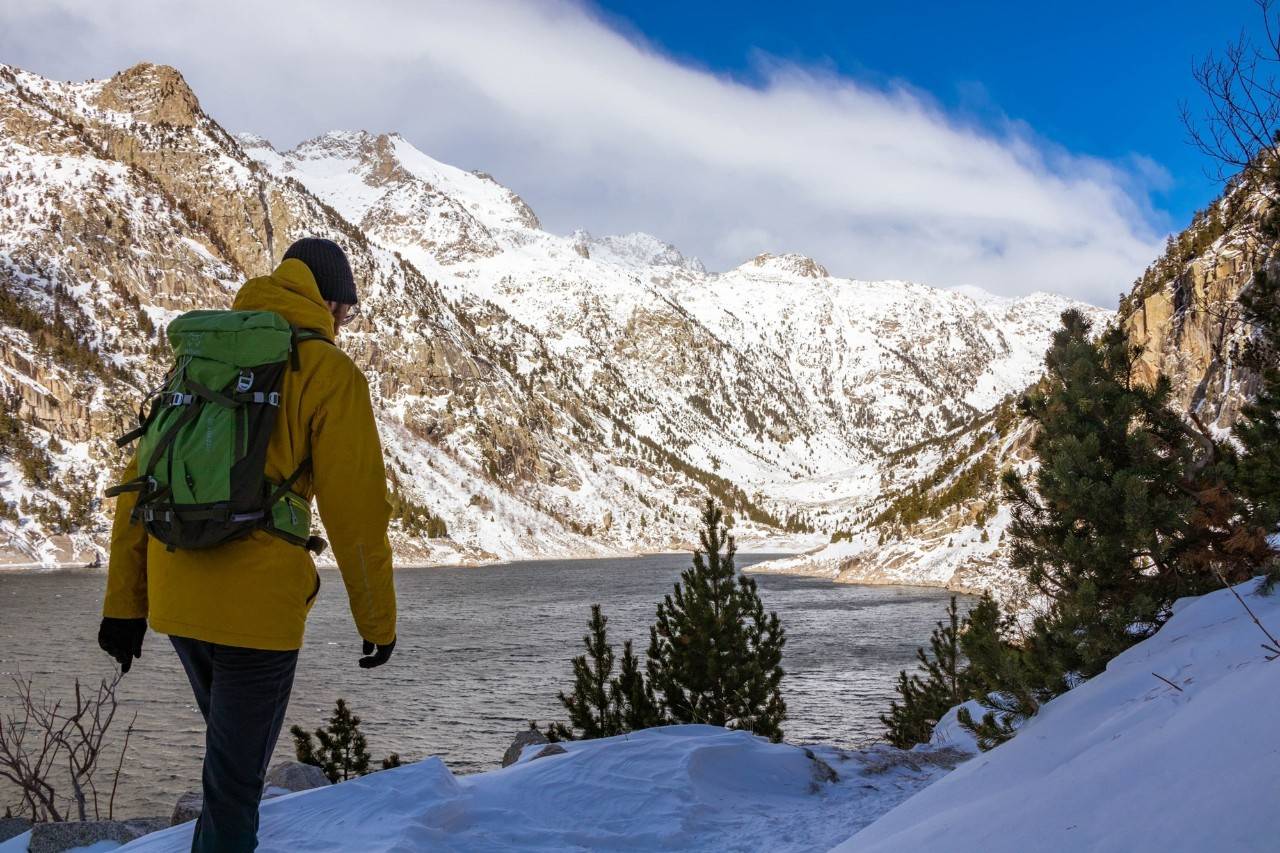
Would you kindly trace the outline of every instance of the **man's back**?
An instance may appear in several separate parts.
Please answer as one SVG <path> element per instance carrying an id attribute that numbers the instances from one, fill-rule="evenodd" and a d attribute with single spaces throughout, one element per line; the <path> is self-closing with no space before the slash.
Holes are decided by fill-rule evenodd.
<path id="1" fill-rule="evenodd" d="M 395 636 L 395 598 L 386 528 L 390 514 L 382 455 L 365 378 L 349 357 L 333 344 L 334 324 L 309 270 L 300 260 L 285 260 L 273 274 L 248 281 L 235 298 L 236 310 L 274 310 L 296 327 L 316 330 L 326 337 L 298 344 L 299 369 L 284 372 L 279 415 L 268 448 L 265 475 L 270 482 L 281 483 L 308 458 L 311 463 L 292 489 L 309 501 L 314 495 L 350 598 L 351 608 L 362 638 L 383 645 Z M 133 496 L 124 495 L 117 504 L 104 615 L 125 618 L 148 616 L 153 631 L 246 648 L 287 650 L 300 648 L 306 616 L 320 585 L 310 552 L 263 530 L 209 550 L 169 550 L 129 519 Z"/>
<path id="2" fill-rule="evenodd" d="M 248 853 L 256 848 L 259 801 L 268 764 L 284 720 L 308 612 L 320 586 L 302 524 L 288 524 L 290 539 L 264 528 L 212 548 L 170 550 L 132 518 L 138 492 L 126 490 L 117 500 L 108 579 L 98 643 L 128 671 L 133 658 L 140 657 L 148 620 L 152 629 L 169 635 L 206 722 L 202 812 L 193 831 L 192 850 L 201 853 Z M 356 302 L 355 284 L 347 258 L 336 242 L 306 237 L 293 244 L 274 273 L 245 283 L 233 306 L 244 311 L 275 311 L 296 328 L 311 330 L 324 339 L 297 340 L 280 386 L 279 408 L 267 447 L 264 475 L 272 498 L 264 491 L 264 511 L 309 512 L 313 496 L 342 574 L 363 647 L 362 669 L 385 664 L 395 646 L 396 605 L 387 528 L 390 512 L 381 450 L 366 379 L 334 342 L 337 328 L 349 319 Z M 295 495 L 284 506 L 271 500 L 288 487 Z M 126 473 L 126 482 L 137 478 L 136 458 Z"/>

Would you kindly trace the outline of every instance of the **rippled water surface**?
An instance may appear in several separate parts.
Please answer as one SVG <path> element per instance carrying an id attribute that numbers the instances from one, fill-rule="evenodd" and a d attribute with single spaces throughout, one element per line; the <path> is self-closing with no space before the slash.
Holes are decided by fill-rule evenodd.
<path id="1" fill-rule="evenodd" d="M 339 695 L 360 715 L 375 758 L 395 750 L 408 759 L 440 754 L 457 773 L 495 768 L 513 735 L 530 721 L 564 718 L 554 695 L 571 684 L 569 660 L 579 652 L 591 603 L 603 604 L 614 646 L 631 637 L 643 652 L 656 603 L 690 562 L 686 554 L 622 559 L 525 562 L 478 568 L 400 569 L 396 576 L 400 605 L 399 642 L 392 662 L 372 672 L 358 669 L 359 643 L 337 571 L 322 570 L 323 588 L 310 620 L 286 723 L 312 728 L 324 721 Z M 913 588 L 836 585 L 824 580 L 790 576 L 756 575 L 766 607 L 777 611 L 787 631 L 784 690 L 790 716 L 785 726 L 787 740 L 855 744 L 879 736 L 878 714 L 888 706 L 897 670 L 913 665 L 915 647 L 924 643 L 945 608 L 947 592 Z M 95 643 L 105 574 L 82 570 L 37 574 L 0 574 L 0 714 L 14 710 L 9 674 L 19 670 L 45 686 L 61 688 L 74 676 L 94 680 L 110 672 L 110 662 Z M 117 815 L 168 814 L 178 794 L 198 785 L 203 725 L 176 657 L 164 636 L 148 635 L 142 658 L 122 682 L 122 717 L 138 716 L 117 801 Z M 292 757 L 287 730 L 277 749 L 277 759 Z M 0 781 L 0 810 L 15 797 Z M 739 567 L 766 558 L 762 555 L 738 555 Z"/>

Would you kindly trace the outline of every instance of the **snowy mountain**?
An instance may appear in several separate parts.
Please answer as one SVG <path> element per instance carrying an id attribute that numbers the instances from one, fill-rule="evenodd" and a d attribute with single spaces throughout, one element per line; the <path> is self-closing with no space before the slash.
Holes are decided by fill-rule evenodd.
<path id="1" fill-rule="evenodd" d="M 833 278 L 820 263 L 799 255 L 759 255 L 733 270 L 713 275 L 669 245 L 645 234 L 597 238 L 580 231 L 565 238 L 522 226 L 512 213 L 481 205 L 460 205 L 474 210 L 501 251 L 478 250 L 441 257 L 435 245 L 463 245 L 474 228 L 458 219 L 454 235 L 421 241 L 369 218 L 389 197 L 424 209 L 435 203 L 442 167 L 398 137 L 332 133 L 280 154 L 260 144 L 249 151 L 275 172 L 296 179 L 340 210 L 346 210 L 432 278 L 462 306 L 493 302 L 529 325 L 579 369 L 584 385 L 603 370 L 619 370 L 631 387 L 650 388 L 662 406 L 644 414 L 659 432 L 688 442 L 692 460 L 774 503 L 780 516 L 797 515 L 826 533 L 844 524 L 880 492 L 886 454 L 947 433 L 990 411 L 1003 397 L 1035 380 L 1050 333 L 1070 301 L 1043 293 L 1008 301 L 975 291 L 944 291 L 909 282 L 870 282 Z M 399 174 L 397 181 L 367 183 L 365 176 Z M 363 175 L 358 190 L 336 176 Z"/>
<path id="2" fill-rule="evenodd" d="M 206 113 L 176 70 L 143 64 L 105 81 L 59 84 L 13 68 L 0 68 L 0 277 L 4 278 L 0 388 L 12 403 L 0 455 L 1 532 L 12 563 L 88 560 L 103 542 L 105 513 L 95 498 L 122 460 L 111 443 L 163 365 L 162 328 L 178 311 L 227 302 L 240 280 L 267 271 L 293 238 L 310 234 L 335 238 L 349 250 L 363 294 L 362 318 L 343 341 L 371 378 L 399 514 L 395 540 L 402 562 L 446 562 L 656 550 L 684 546 L 698 497 L 709 492 L 729 506 L 745 543 L 793 549 L 866 524 L 887 495 L 930 473 L 913 448 L 930 445 L 941 460 L 950 442 L 1035 378 L 1051 328 L 1069 300 L 1038 294 L 1015 301 L 904 282 L 867 282 L 832 277 L 820 263 L 804 256 L 763 254 L 719 275 L 656 237 L 548 234 L 525 201 L 490 176 L 437 162 L 394 133 L 332 132 L 282 153 L 258 136 L 230 136 Z"/>

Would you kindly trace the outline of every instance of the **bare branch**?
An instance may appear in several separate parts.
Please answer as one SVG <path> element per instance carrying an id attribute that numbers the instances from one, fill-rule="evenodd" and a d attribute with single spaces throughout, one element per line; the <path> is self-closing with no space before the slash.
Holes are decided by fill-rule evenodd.
<path id="1" fill-rule="evenodd" d="M 121 675 L 117 672 L 111 681 L 101 680 L 96 691 L 87 694 L 76 679 L 73 685 L 74 702 L 67 711 L 61 701 L 36 692 L 31 679 L 18 674 L 11 677 L 16 693 L 16 709 L 0 717 L 0 777 L 14 784 L 21 796 L 23 805 L 34 820 L 64 820 L 68 816 L 61 803 L 73 804 L 77 818 L 84 820 L 89 817 L 91 800 L 93 818 L 100 818 L 95 774 L 118 704 L 116 691 Z M 60 796 L 56 786 L 60 769 L 64 770 L 72 792 L 70 796 Z"/>
<path id="2" fill-rule="evenodd" d="M 1192 76 L 1206 102 L 1198 121 L 1186 102 L 1180 105 L 1180 115 L 1190 143 L 1216 165 L 1216 177 L 1221 181 L 1246 184 L 1273 199 L 1278 198 L 1266 173 L 1276 165 L 1277 133 L 1280 128 L 1280 89 L 1269 69 L 1280 64 L 1280 27 L 1274 19 L 1270 0 L 1257 3 L 1264 22 L 1265 40 L 1258 46 L 1243 32 L 1219 53 L 1212 53 L 1192 65 Z"/>

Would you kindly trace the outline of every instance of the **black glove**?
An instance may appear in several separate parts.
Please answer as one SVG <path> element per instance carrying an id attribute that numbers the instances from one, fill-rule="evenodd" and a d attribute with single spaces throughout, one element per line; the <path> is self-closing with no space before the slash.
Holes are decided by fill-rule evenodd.
<path id="1" fill-rule="evenodd" d="M 143 639 L 147 629 L 147 623 L 145 618 L 128 619 L 104 617 L 101 622 L 98 638 L 99 647 L 117 661 L 121 668 L 122 674 L 129 672 L 133 658 L 141 658 Z"/>
<path id="2" fill-rule="evenodd" d="M 366 656 L 359 659 L 359 666 L 366 669 L 378 667 L 388 661 L 396 645 L 396 641 L 394 637 L 388 644 L 376 644 L 367 640 L 363 640 L 363 652 Z"/>

